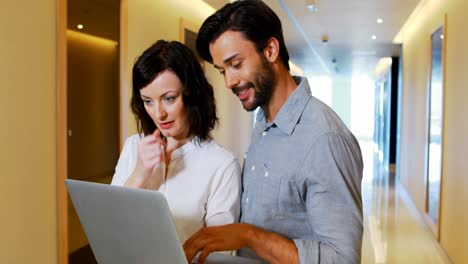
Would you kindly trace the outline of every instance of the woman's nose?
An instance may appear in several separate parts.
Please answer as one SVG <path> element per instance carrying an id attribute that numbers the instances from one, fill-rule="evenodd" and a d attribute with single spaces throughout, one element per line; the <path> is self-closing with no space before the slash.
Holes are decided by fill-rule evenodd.
<path id="1" fill-rule="evenodd" d="M 167 112 L 166 110 L 162 104 L 157 104 L 157 106 L 155 106 L 155 116 L 158 120 L 162 120 L 167 116 Z"/>

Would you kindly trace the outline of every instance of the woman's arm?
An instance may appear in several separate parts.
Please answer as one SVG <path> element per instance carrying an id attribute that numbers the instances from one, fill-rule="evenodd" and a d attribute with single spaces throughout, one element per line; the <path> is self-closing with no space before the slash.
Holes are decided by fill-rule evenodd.
<path id="1" fill-rule="evenodd" d="M 127 138 L 125 142 L 117 163 L 114 174 L 112 178 L 111 185 L 119 186 L 123 186 L 130 176 L 134 170 L 137 157 L 137 144 L 139 140 L 139 135 L 134 135 Z"/>
<path id="2" fill-rule="evenodd" d="M 210 187 L 210 192 L 207 203 L 205 221 L 206 226 L 215 226 L 238 222 L 239 221 L 240 207 L 241 182 L 240 173 L 240 167 L 238 161 L 233 157 L 229 159 L 218 169 Z"/>
<path id="3" fill-rule="evenodd" d="M 161 166 L 162 162 L 165 162 L 164 155 L 166 143 L 161 137 L 160 132 L 156 129 L 154 133 L 143 138 L 138 142 L 137 151 L 137 159 L 135 169 L 125 183 L 124 186 L 134 188 L 151 189 L 156 190 L 164 181 L 165 170 L 164 170 L 165 166 Z"/>

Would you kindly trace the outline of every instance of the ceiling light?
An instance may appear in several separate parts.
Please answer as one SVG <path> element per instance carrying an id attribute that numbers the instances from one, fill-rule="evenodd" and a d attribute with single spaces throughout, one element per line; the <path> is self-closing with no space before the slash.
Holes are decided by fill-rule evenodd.
<path id="1" fill-rule="evenodd" d="M 82 29 L 85 27 L 81 24 L 78 24 L 77 27 L 78 29 Z"/>
<path id="2" fill-rule="evenodd" d="M 383 19 L 379 18 L 377 19 L 377 23 L 381 24 L 382 22 L 383 24 Z"/>
<path id="3" fill-rule="evenodd" d="M 315 0 L 306 0 L 306 4 L 307 8 L 313 12 L 317 12 L 318 10 L 318 8 Z"/>
<path id="4" fill-rule="evenodd" d="M 442 33 L 440 36 L 440 39 L 444 39 L 444 35 Z"/>
<path id="5" fill-rule="evenodd" d="M 375 39 L 377 38 L 376 35 L 372 35 L 371 39 L 372 38 L 373 40 L 377 40 Z"/>

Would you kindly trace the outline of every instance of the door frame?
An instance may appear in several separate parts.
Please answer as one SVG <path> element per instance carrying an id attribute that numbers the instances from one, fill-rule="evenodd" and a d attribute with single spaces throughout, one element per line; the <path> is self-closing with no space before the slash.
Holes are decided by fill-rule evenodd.
<path id="1" fill-rule="evenodd" d="M 68 264 L 69 249 L 68 240 L 68 196 L 65 181 L 68 177 L 68 156 L 67 152 L 68 148 L 67 142 L 68 138 L 67 101 L 67 39 L 66 35 L 67 27 L 67 0 L 57 0 L 56 41 L 56 117 L 57 121 L 56 130 L 56 213 L 57 259 L 57 264 Z M 119 142 L 120 149 L 122 149 L 124 140 L 127 136 L 128 122 L 128 84 L 127 59 L 127 20 L 128 0 L 120 0 L 120 59 L 119 57 L 120 76 L 119 80 L 120 86 L 119 121 Z"/>
<path id="2" fill-rule="evenodd" d="M 62 264 L 68 264 L 68 200 L 65 182 L 67 178 L 67 101 L 67 42 L 66 38 L 67 22 L 67 0 L 57 0 L 56 42 L 56 63 L 57 67 L 56 72 L 56 116 L 57 120 L 56 133 L 56 193 L 57 219 L 57 263 Z"/>

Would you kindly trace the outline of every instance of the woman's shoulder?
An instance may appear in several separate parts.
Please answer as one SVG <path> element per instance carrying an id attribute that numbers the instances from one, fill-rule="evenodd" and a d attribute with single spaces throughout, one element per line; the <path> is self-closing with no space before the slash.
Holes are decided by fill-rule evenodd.
<path id="1" fill-rule="evenodd" d="M 122 151 L 123 153 L 128 152 L 130 152 L 131 153 L 136 151 L 139 140 L 140 142 L 141 136 L 140 134 L 135 134 L 126 138 Z"/>
<path id="2" fill-rule="evenodd" d="M 127 138 L 125 142 L 125 145 L 136 145 L 140 140 L 142 136 L 139 134 L 136 134 L 132 135 L 128 137 Z"/>
<path id="3" fill-rule="evenodd" d="M 202 143 L 202 151 L 206 154 L 214 158 L 216 158 L 225 161 L 232 161 L 237 160 L 233 153 L 228 150 L 213 140 L 208 140 Z"/>

